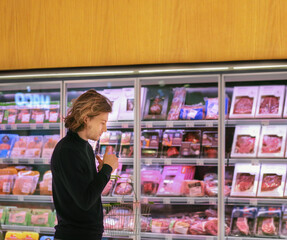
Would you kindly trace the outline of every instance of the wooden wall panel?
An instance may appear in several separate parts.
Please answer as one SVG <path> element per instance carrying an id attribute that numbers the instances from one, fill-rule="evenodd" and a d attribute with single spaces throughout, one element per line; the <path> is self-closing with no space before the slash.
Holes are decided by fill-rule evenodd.
<path id="1" fill-rule="evenodd" d="M 66 67 L 146 64 L 169 63 L 200 62 L 271 59 L 282 59 L 287 58 L 287 0 L 134 0 L 0 0 L 0 69 L 20 69 Z"/>

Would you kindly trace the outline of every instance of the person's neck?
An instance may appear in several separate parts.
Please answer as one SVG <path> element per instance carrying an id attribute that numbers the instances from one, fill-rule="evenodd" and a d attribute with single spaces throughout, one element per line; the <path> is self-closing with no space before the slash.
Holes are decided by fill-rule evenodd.
<path id="1" fill-rule="evenodd" d="M 78 136 L 83 139 L 83 140 L 88 141 L 88 139 L 86 135 L 86 131 L 84 130 L 77 132 Z"/>

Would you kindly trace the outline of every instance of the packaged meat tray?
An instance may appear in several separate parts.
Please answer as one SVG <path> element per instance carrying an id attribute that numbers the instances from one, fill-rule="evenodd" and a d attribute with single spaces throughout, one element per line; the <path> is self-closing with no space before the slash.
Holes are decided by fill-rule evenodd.
<path id="1" fill-rule="evenodd" d="M 22 108 L 18 110 L 16 121 L 15 123 L 30 123 L 31 114 L 31 110 L 26 107 L 24 108 L 23 106 Z"/>
<path id="2" fill-rule="evenodd" d="M 183 87 L 181 88 L 174 88 L 173 91 L 173 98 L 171 106 L 169 111 L 168 114 L 167 120 L 178 120 L 179 118 L 180 111 L 185 101 L 186 91 L 187 90 Z"/>
<path id="3" fill-rule="evenodd" d="M 33 123 L 37 123 L 41 124 L 39 123 L 49 122 L 49 110 L 47 109 L 43 109 L 35 108 L 37 109 L 32 109 L 31 111 L 31 115 L 30 122 Z M 46 117 L 46 113 L 47 111 L 47 115 Z"/>
<path id="4" fill-rule="evenodd" d="M 18 111 L 17 106 L 16 107 L 15 103 L 7 103 L 4 112 L 2 123 L 5 124 L 15 124 L 16 122 L 17 115 Z"/>
<path id="5" fill-rule="evenodd" d="M 109 181 L 102 192 L 102 196 L 106 196 L 110 195 L 112 191 L 117 178 L 118 178 L 118 175 L 122 167 L 122 165 L 123 164 L 119 163 L 119 167 L 112 172 L 111 177 Z"/>
<path id="6" fill-rule="evenodd" d="M 8 216 L 6 219 L 6 225 L 20 225 L 27 226 L 30 217 L 31 211 L 30 209 L 22 208 L 9 208 L 8 211 Z"/>
<path id="7" fill-rule="evenodd" d="M 218 119 L 219 114 L 218 99 L 219 98 L 207 98 L 206 103 L 206 115 L 205 119 L 210 120 L 214 120 Z M 225 101 L 225 115 L 227 118 L 228 110 L 229 100 L 226 96 Z"/>
<path id="8" fill-rule="evenodd" d="M 31 226 L 48 227 L 53 227 L 52 215 L 53 215 L 52 211 L 49 209 L 32 209 L 31 212 L 29 219 L 28 225 Z"/>
<path id="9" fill-rule="evenodd" d="M 33 232 L 23 232 L 22 234 L 23 238 L 21 239 L 26 240 L 39 240 L 39 233 Z"/>
<path id="10" fill-rule="evenodd" d="M 40 158 L 42 150 L 43 142 L 43 136 L 29 136 L 27 140 L 27 148 L 25 154 L 25 158 Z"/>
<path id="11" fill-rule="evenodd" d="M 129 220 L 131 220 L 134 216 L 132 209 L 128 207 L 115 207 L 111 209 L 110 209 L 106 215 L 104 217 L 103 222 L 105 230 L 117 230 L 126 231 L 128 230 Z"/>
<path id="12" fill-rule="evenodd" d="M 60 107 L 59 102 L 55 101 L 56 102 L 51 102 L 51 105 L 50 103 L 49 109 L 45 109 L 45 115 L 48 114 L 48 116 L 45 116 L 45 122 L 47 122 L 46 118 L 47 120 L 48 118 L 48 122 L 51 123 L 55 123 L 60 122 Z"/>
<path id="13" fill-rule="evenodd" d="M 120 177 L 116 182 L 113 192 L 112 196 L 132 196 L 133 194 L 133 185 L 132 178 L 131 174 L 123 172 L 120 176 Z"/>
<path id="14" fill-rule="evenodd" d="M 275 126 L 262 126 L 261 135 L 259 144 L 259 148 L 257 156 L 259 157 L 282 158 L 284 157 L 285 151 L 286 142 L 287 126 L 285 125 L 277 125 Z"/>
<path id="15" fill-rule="evenodd" d="M 234 137 L 232 146 L 231 157 L 236 158 L 246 157 L 249 158 L 256 157 L 258 147 L 261 128 L 261 126 L 257 125 L 237 125 L 235 129 Z"/>
<path id="16" fill-rule="evenodd" d="M 40 185 L 40 195 L 52 195 L 52 174 L 50 170 L 48 171 L 46 171 L 43 176 L 43 180 L 41 181 L 39 185 Z"/>
<path id="17" fill-rule="evenodd" d="M 195 172 L 195 167 L 193 166 L 186 166 L 174 165 L 172 166 L 164 166 L 164 169 L 163 169 L 161 181 L 156 195 L 159 196 L 178 196 L 183 195 L 181 187 L 183 183 L 184 180 L 193 180 Z"/>
<path id="18" fill-rule="evenodd" d="M 171 221 L 171 219 L 163 218 L 159 218 L 157 219 L 153 218 L 151 222 L 151 232 L 154 233 L 169 233 L 169 228 Z"/>
<path id="19" fill-rule="evenodd" d="M 218 193 L 218 177 L 216 173 L 206 173 L 204 176 L 205 191 L 205 195 L 209 197 L 216 197 Z M 231 187 L 229 186 L 227 181 L 225 181 L 224 192 L 225 197 L 229 196 L 231 191 Z"/>
<path id="20" fill-rule="evenodd" d="M 15 142 L 16 138 L 19 135 L 13 134 L 0 134 L 0 158 L 6 158 L 10 157 L 10 154 Z"/>
<path id="21" fill-rule="evenodd" d="M 15 142 L 14 146 L 10 155 L 11 158 L 21 158 L 25 157 L 25 153 L 27 148 L 27 144 L 28 138 L 27 136 L 17 136 L 15 140 Z"/>
<path id="22" fill-rule="evenodd" d="M 121 131 L 109 131 L 103 133 L 100 139 L 99 148 L 99 154 L 103 156 L 105 154 L 106 150 L 110 152 L 109 153 L 118 155 L 120 148 Z"/>
<path id="23" fill-rule="evenodd" d="M 215 218 L 208 220 L 205 224 L 205 228 L 207 235 L 211 235 L 216 236 L 218 235 L 218 219 L 216 218 Z M 230 231 L 230 229 L 227 225 L 226 223 L 225 226 L 225 235 L 229 235 Z"/>
<path id="24" fill-rule="evenodd" d="M 39 178 L 39 174 L 40 175 L 38 171 L 19 171 L 17 176 L 13 190 L 13 194 L 16 195 L 27 195 L 32 194 L 35 192 Z"/>
<path id="25" fill-rule="evenodd" d="M 201 156 L 204 158 L 217 158 L 218 154 L 218 132 L 216 131 L 204 131 L 202 134 L 202 149 Z"/>
<path id="26" fill-rule="evenodd" d="M 285 185 L 286 175 L 287 165 L 285 164 L 262 164 L 261 167 L 260 178 L 257 195 L 259 197 L 283 197 L 284 189 Z"/>
<path id="27" fill-rule="evenodd" d="M 269 86 L 260 86 L 259 90 L 259 94 L 256 111 L 255 117 L 258 118 L 280 118 L 282 117 L 283 109 L 283 104 L 285 96 L 285 86 L 283 85 L 273 85 Z"/>
<path id="28" fill-rule="evenodd" d="M 17 175 L 17 170 L 14 168 L 3 168 L 5 169 L 0 169 L 0 194 L 10 194 L 12 191 L 14 184 L 15 179 Z"/>
<path id="29" fill-rule="evenodd" d="M 232 210 L 231 228 L 231 235 L 234 236 L 242 237 L 247 236 L 254 236 L 254 229 L 255 221 L 257 214 L 257 208 L 253 207 L 237 207 Z"/>
<path id="30" fill-rule="evenodd" d="M 194 157 L 199 157 L 200 153 L 201 132 L 200 130 L 199 130 L 186 130 L 182 132 L 184 133 L 183 134 L 180 152 L 181 157 L 189 157 L 187 158 Z"/>
<path id="31" fill-rule="evenodd" d="M 161 181 L 161 168 L 153 166 L 151 167 L 147 167 L 147 166 L 141 169 L 141 189 L 142 195 L 152 196 L 156 194 L 160 183 Z"/>
<path id="32" fill-rule="evenodd" d="M 187 218 L 179 219 L 175 219 L 171 220 L 171 222 L 169 228 L 169 232 L 175 234 L 182 234 L 186 235 L 189 234 L 189 229 L 193 221 L 189 218 L 185 217 Z"/>
<path id="33" fill-rule="evenodd" d="M 5 240 L 23 240 L 23 236 L 22 232 L 14 231 L 7 231 L 6 235 L 5 236 Z"/>
<path id="34" fill-rule="evenodd" d="M 120 108 L 120 104 L 122 99 L 122 89 L 105 89 L 104 90 L 100 92 L 98 92 L 108 98 L 112 103 L 112 111 L 109 115 L 109 121 L 117 121 L 118 119 L 119 112 Z"/>
<path id="35" fill-rule="evenodd" d="M 256 197 L 260 173 L 260 165 L 254 165 L 246 163 L 236 163 L 234 171 L 232 186 L 231 192 L 231 196 L 246 197 Z"/>
<path id="36" fill-rule="evenodd" d="M 255 116 L 256 109 L 259 90 L 259 87 L 251 86 L 253 87 L 234 87 L 234 88 L 229 118 L 254 118 Z"/>
<path id="37" fill-rule="evenodd" d="M 51 158 L 53 152 L 56 145 L 60 139 L 60 135 L 47 135 L 49 136 L 44 136 L 43 142 L 44 140 L 44 142 L 42 154 L 42 158 Z"/>
<path id="38" fill-rule="evenodd" d="M 133 132 L 123 132 L 121 136 L 120 156 L 122 158 L 131 158 L 133 157 L 134 149 L 134 145 L 133 147 L 134 141 L 134 137 Z"/>
<path id="39" fill-rule="evenodd" d="M 156 158 L 158 155 L 159 145 L 162 132 L 161 130 L 143 130 L 141 136 L 141 156 L 144 157 L 149 157 Z"/>
<path id="40" fill-rule="evenodd" d="M 184 180 L 182 183 L 181 188 L 181 192 L 183 196 L 190 197 L 201 197 L 205 196 L 205 185 L 204 181 L 198 180 Z"/>
<path id="41" fill-rule="evenodd" d="M 281 208 L 279 207 L 268 207 L 262 207 L 258 209 L 258 213 L 256 218 L 255 229 L 255 235 L 256 237 L 267 238 L 277 238 L 280 236 L 281 228 Z"/>
<path id="42" fill-rule="evenodd" d="M 283 206 L 282 217 L 281 233 L 280 236 L 281 238 L 285 238 L 286 240 L 287 236 L 287 207 L 285 206 Z"/>
<path id="43" fill-rule="evenodd" d="M 145 105 L 143 115 L 143 119 L 146 120 L 166 120 L 167 118 L 167 113 L 168 105 L 170 94 L 171 94 L 169 89 L 165 88 L 149 88 L 148 87 L 145 101 Z"/>
<path id="44" fill-rule="evenodd" d="M 165 130 L 163 134 L 162 145 L 162 157 L 173 158 L 179 157 L 180 155 L 180 149 L 182 141 L 182 135 L 183 135 L 181 130 Z"/>

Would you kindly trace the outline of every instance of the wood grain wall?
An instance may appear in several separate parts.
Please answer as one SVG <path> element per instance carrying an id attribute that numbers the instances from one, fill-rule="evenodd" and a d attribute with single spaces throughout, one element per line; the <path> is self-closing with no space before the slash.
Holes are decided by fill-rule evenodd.
<path id="1" fill-rule="evenodd" d="M 20 69 L 66 67 L 169 63 L 199 62 L 270 59 L 282 59 L 287 58 L 287 0 L 282 0 L 0 0 L 0 69 Z"/>

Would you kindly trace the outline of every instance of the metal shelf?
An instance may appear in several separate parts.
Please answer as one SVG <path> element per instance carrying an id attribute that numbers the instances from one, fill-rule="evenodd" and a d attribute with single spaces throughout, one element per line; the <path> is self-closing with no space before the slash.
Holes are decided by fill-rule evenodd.
<path id="1" fill-rule="evenodd" d="M 268 158 L 264 159 L 266 158 L 232 158 L 228 159 L 228 165 L 233 165 L 237 163 L 250 163 L 254 165 L 257 165 L 263 163 L 276 163 L 280 164 L 285 163 L 285 164 L 287 163 L 287 159 L 278 158 L 271 158 L 273 159 Z"/>
<path id="2" fill-rule="evenodd" d="M 226 126 L 244 125 L 286 125 L 287 123 L 287 119 L 229 119 L 225 121 Z"/>
<path id="3" fill-rule="evenodd" d="M 48 157 L 47 159 L 43 158 L 37 158 L 33 159 L 29 158 L 0 158 L 0 164 L 28 164 L 37 165 L 41 164 L 44 165 L 48 165 L 50 164 L 50 160 Z"/>
<path id="4" fill-rule="evenodd" d="M 268 238 L 252 237 L 236 237 L 228 236 L 230 237 L 226 237 L 225 239 L 230 240 L 260 240 L 275 239 L 287 239 L 285 238 Z"/>
<path id="5" fill-rule="evenodd" d="M 42 234 L 46 234 L 53 235 L 55 233 L 55 229 L 51 227 L 42 227 L 28 226 L 10 225 L 1 225 L 2 230 L 8 231 L 6 230 L 19 231 L 29 231 L 36 232 Z"/>
<path id="6" fill-rule="evenodd" d="M 278 205 L 287 204 L 287 199 L 281 198 L 251 198 L 253 197 L 248 198 L 230 197 L 228 197 L 227 200 L 227 204 L 231 204 L 246 205 L 250 205 L 254 206 L 261 205 Z"/>
<path id="7" fill-rule="evenodd" d="M 60 129 L 60 123 L 44 123 L 40 124 L 38 123 L 36 124 L 0 124 L 0 129 L 3 130 L 44 130 L 42 129 L 50 130 L 48 129 L 55 130 L 53 129 L 57 130 Z"/>
<path id="8" fill-rule="evenodd" d="M 103 233 L 104 238 L 105 237 L 113 237 L 120 238 L 118 237 L 123 238 L 129 238 L 134 239 L 132 238 L 136 235 L 134 234 L 136 233 L 127 231 L 113 230 L 108 230 Z"/>
<path id="9" fill-rule="evenodd" d="M 53 197 L 51 196 L 45 195 L 47 196 L 41 195 L 0 195 L 0 201 L 3 202 L 26 202 L 43 203 L 53 203 Z"/>
<path id="10" fill-rule="evenodd" d="M 215 159 L 211 158 L 141 158 L 141 162 L 147 165 L 156 164 L 168 165 L 175 164 L 190 164 L 199 166 L 208 165 L 216 165 L 218 164 L 218 160 L 216 157 Z M 227 159 L 226 162 L 227 164 Z"/>
<path id="11" fill-rule="evenodd" d="M 132 203 L 133 201 L 133 197 L 129 197 L 125 196 L 124 197 L 118 196 L 119 197 L 107 196 L 102 196 L 102 203 Z"/>
<path id="12" fill-rule="evenodd" d="M 216 205 L 217 203 L 217 197 L 156 197 L 142 196 L 141 198 L 143 203 L 154 202 L 152 203 L 163 204 L 189 204 L 187 205 L 201 204 Z"/>
<path id="13" fill-rule="evenodd" d="M 172 234 L 156 233 L 152 233 L 142 232 L 141 235 L 141 239 L 144 238 L 158 239 L 173 240 L 183 240 L 187 239 L 198 240 L 215 240 L 218 238 L 215 236 L 197 235 L 190 235 Z"/>
<path id="14" fill-rule="evenodd" d="M 218 121 L 216 120 L 186 120 L 188 121 L 182 120 L 179 120 L 175 121 L 142 121 L 141 123 L 141 127 L 144 128 L 179 128 L 179 127 L 183 128 L 202 127 L 217 127 L 218 123 Z"/>
<path id="15" fill-rule="evenodd" d="M 124 122 L 116 121 L 114 122 L 110 121 L 112 122 L 107 122 L 107 128 L 110 129 L 125 128 L 133 128 L 134 126 L 134 122 L 132 121 L 122 121 Z"/>

